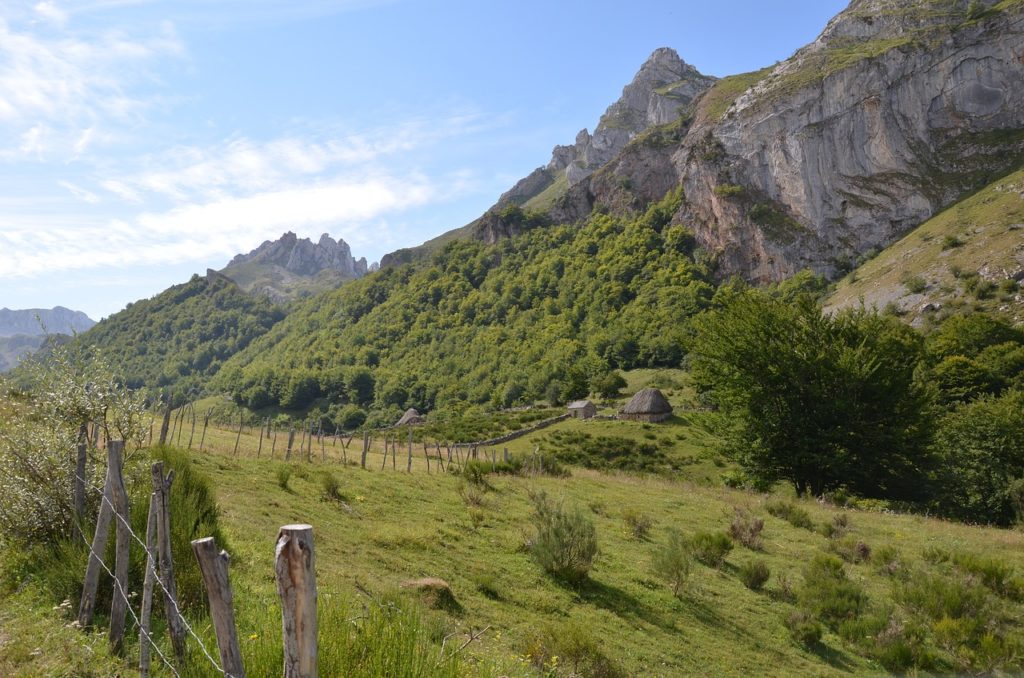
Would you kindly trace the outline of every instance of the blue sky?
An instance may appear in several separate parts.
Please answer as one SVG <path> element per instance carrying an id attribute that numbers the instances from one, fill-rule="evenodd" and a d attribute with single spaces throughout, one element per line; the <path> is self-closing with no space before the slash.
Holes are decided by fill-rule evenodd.
<path id="1" fill-rule="evenodd" d="M 346 239 L 355 254 L 373 261 L 399 247 L 415 245 L 474 219 L 519 178 L 548 161 L 553 144 L 571 143 L 579 129 L 590 128 L 654 49 L 668 45 L 704 73 L 721 76 L 760 68 L 785 58 L 813 38 L 846 3 L 839 0 L 762 0 L 590 2 L 450 2 L 351 0 L 32 0 L 0 4 L 0 308 L 69 306 L 99 318 L 227 260 L 289 230 L 314 239 L 324 232 Z"/>

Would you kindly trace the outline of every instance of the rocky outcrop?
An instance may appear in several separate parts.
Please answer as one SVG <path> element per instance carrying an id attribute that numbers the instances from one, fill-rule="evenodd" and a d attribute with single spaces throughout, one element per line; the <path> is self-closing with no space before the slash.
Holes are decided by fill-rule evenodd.
<path id="1" fill-rule="evenodd" d="M 365 258 L 355 259 L 347 243 L 340 238 L 336 241 L 325 232 L 315 244 L 309 238 L 298 238 L 293 232 L 287 232 L 278 240 L 265 242 L 250 253 L 237 255 L 220 273 L 234 281 L 245 291 L 264 296 L 275 302 L 285 302 L 298 297 L 311 295 L 365 275 L 371 269 Z"/>
<path id="2" fill-rule="evenodd" d="M 338 271 L 344 276 L 354 278 L 367 274 L 367 263 L 365 258 L 355 259 L 348 244 L 340 238 L 336 241 L 326 233 L 322 234 L 318 242 L 314 244 L 309 238 L 298 238 L 293 232 L 287 232 L 277 241 L 266 241 L 256 249 L 247 254 L 240 254 L 233 258 L 223 272 L 230 277 L 232 267 L 237 267 L 241 264 L 250 262 L 278 266 L 292 274 L 310 277 L 324 270 Z"/>
<path id="3" fill-rule="evenodd" d="M 693 226 L 699 241 L 717 256 L 722 275 L 738 273 L 757 281 L 781 279 L 806 266 L 832 276 L 865 251 L 885 246 L 950 203 L 1015 167 L 1024 147 L 1024 7 L 985 12 L 976 2 L 970 16 L 966 3 L 913 2 L 909 0 L 859 0 L 834 19 L 817 40 L 774 69 L 735 100 L 718 120 L 705 108 L 672 158 L 687 201 L 677 220 Z"/>
<path id="4" fill-rule="evenodd" d="M 573 145 L 556 145 L 548 164 L 535 170 L 499 198 L 497 207 L 513 204 L 522 205 L 548 188 L 564 174 L 568 186 L 575 186 L 614 159 L 634 137 L 653 126 L 668 124 L 683 116 L 695 98 L 715 82 L 716 78 L 703 75 L 681 59 L 672 48 L 658 48 L 643 64 L 631 82 L 623 89 L 622 96 L 606 110 L 592 134 L 586 129 L 579 131 Z"/>
<path id="5" fill-rule="evenodd" d="M 41 336 L 47 334 L 72 334 L 90 329 L 96 322 L 89 318 L 85 313 L 58 306 L 51 309 L 33 309 L 13 310 L 6 308 L 0 309 L 0 337 L 12 337 L 17 335 L 34 336 Z"/>

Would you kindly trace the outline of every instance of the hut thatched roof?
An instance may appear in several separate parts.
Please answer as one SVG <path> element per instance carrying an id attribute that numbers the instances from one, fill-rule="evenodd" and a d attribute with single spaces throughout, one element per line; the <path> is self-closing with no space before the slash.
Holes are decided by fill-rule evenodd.
<path id="1" fill-rule="evenodd" d="M 673 412 L 673 408 L 663 394 L 658 389 L 652 388 L 645 388 L 635 394 L 622 410 L 623 414 L 665 414 Z"/>
<path id="2" fill-rule="evenodd" d="M 424 419 L 415 408 L 409 408 L 395 425 L 398 426 L 423 423 Z"/>
<path id="3" fill-rule="evenodd" d="M 567 406 L 567 409 L 571 410 L 578 409 L 582 409 L 593 405 L 592 401 L 586 400 L 578 400 L 570 402 Z"/>

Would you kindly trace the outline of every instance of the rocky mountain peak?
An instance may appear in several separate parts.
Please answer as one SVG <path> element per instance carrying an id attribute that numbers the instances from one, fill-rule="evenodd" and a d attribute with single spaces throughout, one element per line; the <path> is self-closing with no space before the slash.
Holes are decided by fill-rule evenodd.
<path id="1" fill-rule="evenodd" d="M 324 270 L 337 271 L 347 277 L 355 278 L 366 274 L 368 267 L 365 258 L 355 259 L 348 244 L 342 239 L 335 240 L 327 233 L 323 233 L 315 244 L 308 238 L 299 238 L 295 233 L 288 231 L 275 241 L 266 241 L 257 248 L 247 254 L 240 254 L 233 258 L 223 272 L 230 277 L 232 268 L 249 262 L 261 264 L 278 266 L 290 273 L 301 276 L 313 276 Z"/>

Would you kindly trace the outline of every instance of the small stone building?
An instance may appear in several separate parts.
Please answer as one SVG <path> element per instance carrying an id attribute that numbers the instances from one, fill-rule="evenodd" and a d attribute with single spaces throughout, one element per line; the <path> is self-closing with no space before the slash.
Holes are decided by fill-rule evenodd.
<path id="1" fill-rule="evenodd" d="M 567 406 L 568 413 L 575 418 L 582 419 L 589 419 L 594 417 L 597 412 L 597 408 L 595 404 L 589 400 L 578 400 L 569 403 Z"/>
<path id="2" fill-rule="evenodd" d="M 664 421 L 672 415 L 673 408 L 665 397 L 657 388 L 646 388 L 636 393 L 633 397 L 619 413 L 619 419 L 643 421 L 653 423 Z"/>
<path id="3" fill-rule="evenodd" d="M 418 425 L 426 422 L 425 417 L 419 414 L 417 410 L 413 408 L 409 408 L 398 421 L 394 426 Z"/>

